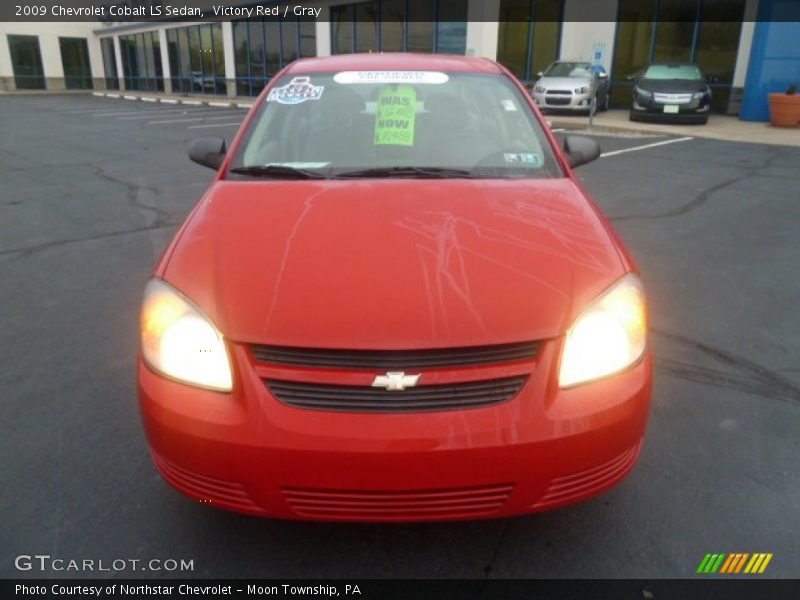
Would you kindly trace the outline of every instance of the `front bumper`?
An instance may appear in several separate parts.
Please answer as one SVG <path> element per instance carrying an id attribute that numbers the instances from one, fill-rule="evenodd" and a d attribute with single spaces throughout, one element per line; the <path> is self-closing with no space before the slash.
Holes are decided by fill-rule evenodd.
<path id="1" fill-rule="evenodd" d="M 678 104 L 672 104 L 641 96 L 634 95 L 632 103 L 631 118 L 659 121 L 676 122 L 705 122 L 708 118 L 710 111 L 710 99 L 693 99 L 689 102 Z M 672 106 L 677 107 L 677 112 L 665 112 L 665 106 Z"/>
<path id="2" fill-rule="evenodd" d="M 541 108 L 558 110 L 585 111 L 589 110 L 591 106 L 591 93 L 575 93 L 574 90 L 559 90 L 561 91 L 548 90 L 542 93 L 533 90 L 533 96 L 535 103 Z"/>
<path id="3" fill-rule="evenodd" d="M 652 381 L 650 351 L 630 370 L 601 381 L 563 390 L 552 384 L 561 340 L 546 342 L 537 360 L 492 367 L 493 373 L 530 374 L 518 396 L 501 404 L 477 409 L 405 414 L 333 413 L 289 407 L 270 396 L 262 379 L 271 369 L 255 365 L 247 346 L 230 345 L 235 369 L 235 390 L 230 394 L 198 389 L 162 378 L 139 361 L 139 398 L 144 425 L 156 467 L 170 484 L 201 503 L 244 513 L 290 519 L 362 521 L 419 521 L 500 517 L 555 508 L 591 497 L 614 485 L 628 473 L 638 457 L 647 420 Z M 460 369 L 435 374 L 439 379 L 487 376 L 484 369 Z M 281 376 L 306 377 L 302 369 L 281 369 Z"/>

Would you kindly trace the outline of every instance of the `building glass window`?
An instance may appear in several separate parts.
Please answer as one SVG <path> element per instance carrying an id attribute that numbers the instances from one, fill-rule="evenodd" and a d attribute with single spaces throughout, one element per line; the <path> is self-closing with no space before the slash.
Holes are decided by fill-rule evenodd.
<path id="1" fill-rule="evenodd" d="M 233 21 L 233 30 L 235 54 L 237 93 L 241 95 L 258 95 L 274 75 L 282 68 L 299 57 L 316 56 L 316 31 L 315 24 L 309 21 L 287 20 L 278 22 L 259 19 Z"/>
<path id="2" fill-rule="evenodd" d="M 374 0 L 370 2 L 362 2 L 354 5 L 354 31 L 355 41 L 354 52 L 374 52 L 378 50 L 378 29 L 379 15 L 378 17 L 379 4 L 378 0 Z"/>
<path id="3" fill-rule="evenodd" d="M 405 0 L 385 0 L 381 3 L 380 24 L 380 50 L 387 52 L 401 52 L 405 50 Z"/>
<path id="4" fill-rule="evenodd" d="M 466 49 L 466 36 L 468 0 L 372 0 L 368 2 L 361 2 L 330 7 L 332 54 L 359 52 L 390 51 L 428 52 L 464 54 Z"/>
<path id="5" fill-rule="evenodd" d="M 434 44 L 436 13 L 436 8 L 435 3 L 428 0 L 408 0 L 408 14 L 406 48 L 408 52 L 415 52 L 430 53 L 434 51 Z"/>
<path id="6" fill-rule="evenodd" d="M 124 80 L 126 89 L 142 91 L 163 91 L 164 87 L 159 38 L 157 32 L 142 33 L 122 36 L 119 37 Z"/>
<path id="7" fill-rule="evenodd" d="M 498 28 L 498 60 L 523 81 L 530 82 L 535 79 L 536 74 L 544 70 L 558 58 L 564 0 L 501 0 Z"/>
<path id="8" fill-rule="evenodd" d="M 173 91 L 180 93 L 227 94 L 221 23 L 175 28 L 167 31 L 168 50 L 171 72 Z M 235 52 L 239 51 L 235 46 Z"/>
<path id="9" fill-rule="evenodd" d="M 617 33 L 612 71 L 611 103 L 622 106 L 629 106 L 633 77 L 651 62 L 680 61 L 694 61 L 707 76 L 713 93 L 712 108 L 721 112 L 727 108 L 738 49 L 739 39 L 746 0 L 620 0 Z"/>
<path id="10" fill-rule="evenodd" d="M 266 53 L 264 81 L 258 84 L 256 93 L 260 92 L 268 80 L 278 72 L 286 62 L 281 60 L 281 27 L 279 23 L 273 22 L 264 22 L 263 33 L 265 40 L 265 45 Z"/>
<path id="11" fill-rule="evenodd" d="M 66 89 L 93 89 L 93 84 L 88 49 L 88 44 L 86 38 L 75 38 L 59 37 L 59 44 Z"/>
<path id="12" fill-rule="evenodd" d="M 354 11 L 353 5 L 339 5 L 330 8 L 330 14 L 332 31 L 331 36 L 332 54 L 351 53 L 354 47 L 354 34 L 355 28 L 353 19 Z"/>
<path id="13" fill-rule="evenodd" d="M 284 63 L 290 63 L 298 58 L 298 27 L 296 21 L 285 21 L 281 25 L 282 59 Z"/>
<path id="14" fill-rule="evenodd" d="M 7 37 L 16 87 L 18 89 L 46 89 L 38 36 L 16 35 L 8 35 Z"/>
<path id="15" fill-rule="evenodd" d="M 181 28 L 177 30 L 178 50 L 178 56 L 180 63 L 180 86 L 177 88 L 173 88 L 173 91 L 180 91 L 186 93 L 190 92 L 192 88 L 191 65 L 192 58 L 190 49 L 189 34 L 187 28 Z"/>
<path id="16" fill-rule="evenodd" d="M 466 49 L 467 3 L 462 0 L 437 0 L 436 53 L 464 54 Z"/>
<path id="17" fill-rule="evenodd" d="M 119 83 L 116 59 L 116 54 L 113 39 L 112 37 L 101 38 L 101 49 L 103 60 L 105 81 L 107 90 L 119 90 Z"/>

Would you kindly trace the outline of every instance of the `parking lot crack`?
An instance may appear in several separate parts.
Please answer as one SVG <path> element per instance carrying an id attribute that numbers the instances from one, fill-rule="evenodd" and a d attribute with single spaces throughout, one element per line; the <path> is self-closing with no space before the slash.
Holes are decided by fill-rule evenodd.
<path id="1" fill-rule="evenodd" d="M 611 221 L 644 220 L 652 220 L 682 216 L 707 203 L 711 196 L 719 191 L 755 176 L 761 171 L 771 167 L 773 162 L 781 155 L 770 147 L 768 151 L 769 155 L 761 164 L 748 168 L 744 172 L 723 181 L 700 190 L 692 199 L 681 205 L 661 213 L 649 214 L 638 214 L 622 215 L 609 217 Z"/>
<path id="2" fill-rule="evenodd" d="M 655 367 L 671 375 L 685 380 L 721 388 L 734 389 L 766 397 L 790 401 L 800 402 L 800 386 L 762 365 L 738 355 L 686 337 L 652 328 L 653 333 L 708 357 L 731 370 L 698 365 L 697 361 L 686 361 L 657 356 L 655 360 Z"/>
<path id="3" fill-rule="evenodd" d="M 16 259 L 28 257 L 39 252 L 61 246 L 104 239 L 113 237 L 129 235 L 150 231 L 178 226 L 182 219 L 173 219 L 171 220 L 137 228 L 109 232 L 69 239 L 53 241 L 31 246 L 4 250 L 0 251 L 0 261 L 7 261 L 10 259 Z"/>
<path id="4" fill-rule="evenodd" d="M 142 211 L 154 213 L 155 217 L 150 225 L 157 227 L 164 225 L 173 215 L 167 211 L 159 207 L 144 203 L 140 198 L 142 189 L 148 192 L 155 197 L 159 196 L 160 192 L 156 187 L 127 181 L 113 176 L 109 174 L 100 166 L 94 167 L 96 177 L 111 184 L 121 186 L 125 189 L 127 202 L 132 206 Z"/>

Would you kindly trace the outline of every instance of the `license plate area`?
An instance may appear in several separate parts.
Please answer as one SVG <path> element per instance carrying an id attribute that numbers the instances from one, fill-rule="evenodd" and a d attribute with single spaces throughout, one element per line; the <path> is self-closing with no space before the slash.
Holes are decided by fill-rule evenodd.
<path id="1" fill-rule="evenodd" d="M 675 114 L 679 113 L 679 106 L 677 105 L 664 105 L 663 110 L 664 113 L 671 114 Z"/>

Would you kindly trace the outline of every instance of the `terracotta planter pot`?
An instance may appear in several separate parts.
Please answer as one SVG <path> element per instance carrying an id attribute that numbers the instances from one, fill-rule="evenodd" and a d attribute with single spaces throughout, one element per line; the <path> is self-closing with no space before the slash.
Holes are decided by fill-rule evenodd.
<path id="1" fill-rule="evenodd" d="M 769 95 L 770 121 L 773 126 L 784 127 L 796 127 L 800 121 L 800 94 L 784 94 L 774 93 Z"/>

